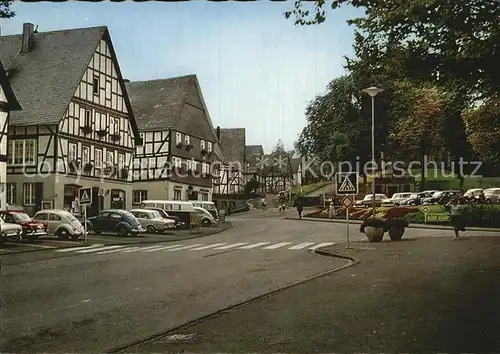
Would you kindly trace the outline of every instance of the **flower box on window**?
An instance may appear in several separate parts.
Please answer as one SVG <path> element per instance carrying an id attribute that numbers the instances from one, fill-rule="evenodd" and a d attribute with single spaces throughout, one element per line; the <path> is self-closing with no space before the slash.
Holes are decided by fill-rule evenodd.
<path id="1" fill-rule="evenodd" d="M 93 166 L 93 164 L 91 163 L 86 163 L 84 166 L 84 171 L 86 172 L 90 172 L 92 170 Z"/>
<path id="2" fill-rule="evenodd" d="M 180 142 L 179 142 L 175 145 L 179 148 L 183 148 L 185 145 L 182 141 Z"/>
<path id="3" fill-rule="evenodd" d="M 93 130 L 94 129 L 90 126 L 85 125 L 85 126 L 79 128 L 83 131 L 83 132 L 85 135 L 90 134 Z"/>
<path id="4" fill-rule="evenodd" d="M 74 172 L 78 170 L 80 167 L 80 161 L 79 161 L 75 159 L 69 162 L 69 167 L 70 171 Z"/>
<path id="5" fill-rule="evenodd" d="M 116 141 L 115 142 L 120 140 L 120 135 L 118 134 L 110 134 L 110 137 L 112 141 Z"/>
<path id="6" fill-rule="evenodd" d="M 193 149 L 193 145 L 189 143 L 190 144 L 186 144 L 185 146 L 185 150 L 189 151 L 189 150 Z"/>
<path id="7" fill-rule="evenodd" d="M 100 129 L 102 130 L 97 130 L 97 132 L 98 136 L 102 138 L 103 137 L 105 137 L 108 132 L 106 129 Z"/>

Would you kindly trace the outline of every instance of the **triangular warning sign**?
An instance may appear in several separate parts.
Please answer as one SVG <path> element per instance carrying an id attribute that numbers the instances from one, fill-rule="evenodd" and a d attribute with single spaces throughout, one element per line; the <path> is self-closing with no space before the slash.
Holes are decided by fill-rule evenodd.
<path id="1" fill-rule="evenodd" d="M 83 191 L 80 202 L 89 202 L 90 200 L 90 198 L 87 192 L 88 191 Z"/>
<path id="2" fill-rule="evenodd" d="M 342 183 L 339 188 L 339 191 L 342 192 L 356 192 L 356 188 L 355 187 L 351 182 L 349 178 L 350 177 L 345 177 L 344 181 Z"/>

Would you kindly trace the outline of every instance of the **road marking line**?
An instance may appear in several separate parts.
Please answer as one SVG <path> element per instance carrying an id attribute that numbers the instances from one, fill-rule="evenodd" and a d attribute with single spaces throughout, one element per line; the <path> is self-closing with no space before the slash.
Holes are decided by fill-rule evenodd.
<path id="1" fill-rule="evenodd" d="M 215 243 L 217 244 L 207 245 L 209 246 L 204 246 L 196 248 L 190 249 L 192 251 L 202 250 L 211 248 L 219 246 L 226 245 L 226 243 Z"/>
<path id="2" fill-rule="evenodd" d="M 114 249 L 119 248 L 123 248 L 126 246 L 120 245 L 117 245 L 113 246 L 107 246 L 99 248 L 95 248 L 83 250 L 76 251 L 76 253 L 88 253 L 101 251 Z"/>
<path id="3" fill-rule="evenodd" d="M 145 252 L 153 252 L 160 251 L 168 249 L 176 248 L 181 246 L 183 245 L 171 245 L 169 246 L 160 246 L 153 248 L 142 251 Z"/>
<path id="4" fill-rule="evenodd" d="M 177 248 L 169 249 L 165 251 L 169 252 L 174 251 L 183 250 L 195 247 L 201 246 L 204 244 L 196 244 L 194 245 L 190 245 Z"/>
<path id="5" fill-rule="evenodd" d="M 298 245 L 288 248 L 288 249 L 293 250 L 297 250 L 302 249 L 308 246 L 311 246 L 315 244 L 314 242 L 304 242 L 306 243 L 302 243 Z"/>
<path id="6" fill-rule="evenodd" d="M 76 247 L 70 248 L 66 248 L 54 251 L 55 252 L 68 252 L 85 249 L 101 247 L 105 245 L 103 244 L 95 244 L 88 246 Z"/>
<path id="7" fill-rule="evenodd" d="M 220 247 L 215 248 L 215 250 L 223 250 L 232 248 L 240 246 L 246 245 L 249 243 L 235 243 L 237 244 L 232 244 Z"/>
<path id="8" fill-rule="evenodd" d="M 264 249 L 276 249 L 293 243 L 291 242 L 283 242 L 281 243 L 276 244 L 266 247 L 262 248 Z"/>
<path id="9" fill-rule="evenodd" d="M 41 248 L 52 249 L 56 248 L 58 247 L 52 246 L 41 245 L 31 244 L 23 244 L 24 246 L 35 247 Z"/>
<path id="10" fill-rule="evenodd" d="M 119 251 L 122 251 L 122 253 L 129 253 L 139 251 L 143 250 L 142 249 L 142 248 L 138 246 L 134 246 L 136 247 L 131 247 L 127 250 L 123 250 L 123 249 Z"/>
<path id="11" fill-rule="evenodd" d="M 316 250 L 318 248 L 334 245 L 336 243 L 330 242 L 326 242 L 328 243 L 321 243 L 317 245 L 310 248 L 308 249 L 311 250 Z"/>
<path id="12" fill-rule="evenodd" d="M 266 245 L 271 243 L 269 242 L 261 242 L 259 243 L 253 244 L 246 246 L 238 248 L 240 249 L 251 249 L 261 246 Z"/>
<path id="13" fill-rule="evenodd" d="M 112 253 L 121 252 L 127 250 L 135 249 L 137 247 L 127 247 L 125 248 L 112 249 L 110 250 L 99 252 L 97 253 L 98 255 Z"/>

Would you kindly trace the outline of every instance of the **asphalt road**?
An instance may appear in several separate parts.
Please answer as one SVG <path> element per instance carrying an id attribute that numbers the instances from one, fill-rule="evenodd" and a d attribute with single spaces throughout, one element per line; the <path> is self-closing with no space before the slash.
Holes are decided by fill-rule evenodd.
<path id="1" fill-rule="evenodd" d="M 232 229 L 215 235 L 165 244 L 98 246 L 91 248 L 68 248 L 64 251 L 49 249 L 32 252 L 28 260 L 24 254 L 11 254 L 2 256 L 1 278 L 2 330 L 2 352 L 102 352 L 168 329 L 235 304 L 342 266 L 344 261 L 315 254 L 311 249 L 345 241 L 345 225 L 316 222 L 286 220 L 277 212 L 271 210 L 227 217 L 234 224 Z M 421 230 L 407 230 L 407 237 L 441 236 L 451 231 Z M 358 230 L 359 225 L 351 225 L 351 241 L 364 239 Z"/>

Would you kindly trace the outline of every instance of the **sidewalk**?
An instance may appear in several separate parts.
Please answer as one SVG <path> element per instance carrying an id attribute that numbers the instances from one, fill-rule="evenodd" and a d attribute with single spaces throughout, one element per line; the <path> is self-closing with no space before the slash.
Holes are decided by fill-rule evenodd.
<path id="1" fill-rule="evenodd" d="M 184 342 L 149 342 L 128 350 L 134 352 L 290 352 L 303 353 L 326 352 L 500 352 L 500 256 L 500 239 L 487 236 L 457 240 L 450 238 L 430 238 L 394 242 L 372 243 L 364 242 L 351 244 L 354 249 L 345 250 L 345 245 L 337 245 L 322 250 L 330 253 L 340 252 L 360 260 L 360 263 L 337 273 L 310 281 L 263 299 L 178 330 L 174 333 L 190 335 L 191 339 Z"/>
<path id="2" fill-rule="evenodd" d="M 451 225 L 444 225 L 422 224 L 411 224 L 407 227 L 412 228 L 428 229 L 447 230 L 452 230 Z M 331 220 L 326 218 L 303 217 L 302 220 L 305 221 L 317 222 L 340 223 L 346 223 L 346 219 L 335 219 Z M 471 227 L 467 227 L 467 231 L 472 231 L 495 232 L 500 232 L 500 228 L 493 228 Z M 349 224 L 360 224 L 363 222 L 360 220 L 349 220 Z M 292 217 L 285 217 L 286 220 L 300 220 L 296 217 L 294 218 Z"/>

